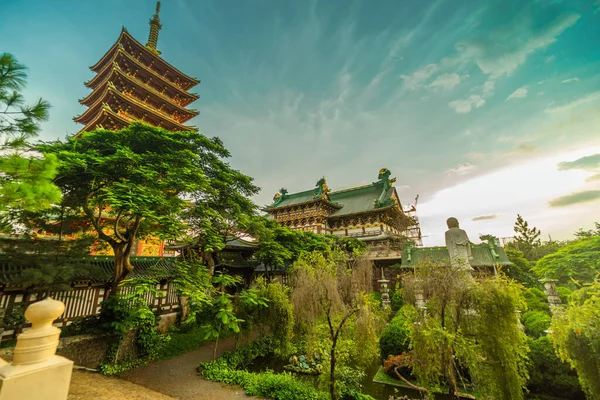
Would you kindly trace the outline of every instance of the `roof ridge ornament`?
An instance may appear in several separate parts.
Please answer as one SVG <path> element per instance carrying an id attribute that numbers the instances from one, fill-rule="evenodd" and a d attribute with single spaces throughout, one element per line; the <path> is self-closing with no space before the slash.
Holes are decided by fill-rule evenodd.
<path id="1" fill-rule="evenodd" d="M 328 195 L 326 194 L 331 191 L 329 187 L 328 187 L 326 183 L 326 179 L 323 175 L 323 177 L 317 181 L 316 188 L 314 191 L 314 193 L 313 197 L 315 198 L 328 199 Z"/>
<path id="2" fill-rule="evenodd" d="M 158 0 L 156 7 L 156 12 L 153 17 L 150 21 L 150 30 L 148 40 L 146 47 L 151 50 L 158 55 L 162 53 L 157 50 L 157 44 L 159 32 L 162 27 L 160 22 L 159 15 L 161 3 Z"/>
<path id="3" fill-rule="evenodd" d="M 378 175 L 378 180 L 375 184 L 381 185 L 382 189 L 382 193 L 378 199 L 374 201 L 375 208 L 379 208 L 389 206 L 395 204 L 395 202 L 392 198 L 388 198 L 388 191 L 393 187 L 393 183 L 396 182 L 396 178 L 390 178 L 391 172 L 386 168 L 381 168 Z"/>

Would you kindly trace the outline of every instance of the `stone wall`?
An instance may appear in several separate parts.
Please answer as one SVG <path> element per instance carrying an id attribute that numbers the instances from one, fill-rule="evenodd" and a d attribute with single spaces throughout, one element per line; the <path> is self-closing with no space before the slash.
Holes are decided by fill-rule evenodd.
<path id="1" fill-rule="evenodd" d="M 75 365 L 93 369 L 97 368 L 101 362 L 105 360 L 106 354 L 110 346 L 117 338 L 112 335 L 82 335 L 70 337 L 62 338 L 61 337 L 57 351 L 57 354 L 73 361 Z M 14 346 L 10 348 L 0 349 L 0 357 L 7 361 L 11 361 L 14 350 Z"/>

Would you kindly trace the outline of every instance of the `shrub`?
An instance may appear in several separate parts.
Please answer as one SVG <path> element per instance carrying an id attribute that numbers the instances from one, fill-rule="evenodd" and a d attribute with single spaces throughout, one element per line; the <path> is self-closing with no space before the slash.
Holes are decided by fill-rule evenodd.
<path id="1" fill-rule="evenodd" d="M 88 334 L 100 334 L 105 332 L 100 325 L 99 316 L 89 316 L 87 317 L 81 317 L 73 319 L 70 324 L 65 326 L 61 328 L 61 337 L 65 337 Z"/>
<path id="2" fill-rule="evenodd" d="M 527 387 L 531 393 L 553 396 L 555 397 L 574 400 L 585 399 L 585 396 L 580 386 L 576 372 L 566 363 L 561 361 L 556 355 L 551 339 L 547 335 L 534 340 L 529 340 L 530 351 L 529 356 L 531 362 L 529 369 L 529 379 L 527 383 Z"/>
<path id="3" fill-rule="evenodd" d="M 569 296 L 571 295 L 572 291 L 572 290 L 567 287 L 563 286 L 560 286 L 556 288 L 556 289 L 563 304 L 568 304 Z"/>
<path id="4" fill-rule="evenodd" d="M 408 351 L 409 339 L 409 332 L 406 326 L 406 319 L 401 309 L 385 329 L 382 334 L 379 340 L 380 354 L 382 360 L 391 355 L 398 355 Z"/>
<path id="5" fill-rule="evenodd" d="M 392 291 L 390 296 L 391 306 L 392 311 L 395 312 L 399 311 L 402 308 L 403 304 L 403 299 L 401 293 L 398 291 Z"/>
<path id="6" fill-rule="evenodd" d="M 523 314 L 522 318 L 522 322 L 525 328 L 526 334 L 531 337 L 536 339 L 544 335 L 549 328 L 551 323 L 551 317 L 547 313 L 540 311 L 528 311 Z"/>
<path id="7" fill-rule="evenodd" d="M 547 301 L 547 298 L 543 291 L 537 288 L 529 288 L 524 292 L 524 296 L 527 304 L 528 311 L 540 311 L 544 312 L 549 313 L 549 305 Z"/>

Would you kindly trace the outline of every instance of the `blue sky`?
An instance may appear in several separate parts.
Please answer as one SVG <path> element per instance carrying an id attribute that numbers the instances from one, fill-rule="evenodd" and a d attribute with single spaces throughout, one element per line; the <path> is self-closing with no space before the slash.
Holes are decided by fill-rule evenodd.
<path id="1" fill-rule="evenodd" d="M 498 0 L 286 1 L 232 0 L 204 1 L 163 0 L 160 17 L 163 25 L 158 44 L 164 59 L 203 82 L 193 90 L 202 96 L 194 105 L 202 113 L 192 121 L 205 135 L 221 137 L 232 153 L 231 164 L 252 177 L 262 189 L 255 201 L 267 205 L 281 186 L 292 192 L 311 188 L 323 174 L 333 190 L 376 181 L 378 169 L 386 166 L 396 177 L 401 200 L 408 206 L 419 194 L 419 210 L 427 244 L 442 244 L 446 217 L 456 216 L 474 241 L 483 233 L 510 236 L 517 212 L 555 238 L 567 238 L 579 227 L 589 228 L 600 216 L 600 155 L 600 133 L 600 1 Z M 53 106 L 50 121 L 43 125 L 42 139 L 63 137 L 80 129 L 71 119 L 85 109 L 76 102 L 89 92 L 82 83 L 94 75 L 89 69 L 117 39 L 122 25 L 144 44 L 156 2 L 143 0 L 68 1 L 0 0 L 0 51 L 11 52 L 29 68 L 28 97 L 45 97 Z"/>

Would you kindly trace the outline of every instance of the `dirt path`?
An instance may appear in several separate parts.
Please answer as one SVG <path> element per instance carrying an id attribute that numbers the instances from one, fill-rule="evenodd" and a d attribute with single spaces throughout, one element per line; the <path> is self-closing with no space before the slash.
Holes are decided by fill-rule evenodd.
<path id="1" fill-rule="evenodd" d="M 169 360 L 158 361 L 125 373 L 122 378 L 126 380 L 180 400 L 234 400 L 251 399 L 252 397 L 246 396 L 241 388 L 228 386 L 215 382 L 207 381 L 197 374 L 196 369 L 200 362 L 212 359 L 213 345 L 208 345 L 191 352 L 182 355 Z M 218 357 L 223 351 L 232 349 L 234 345 L 233 339 L 226 339 L 219 346 Z"/>
<path id="2" fill-rule="evenodd" d="M 114 400 L 118 399 L 135 400 L 175 400 L 174 398 L 162 394 L 119 378 L 103 376 L 97 373 L 89 372 L 78 370 L 73 370 L 68 400 L 87 400 L 91 399 L 98 400 Z"/>

